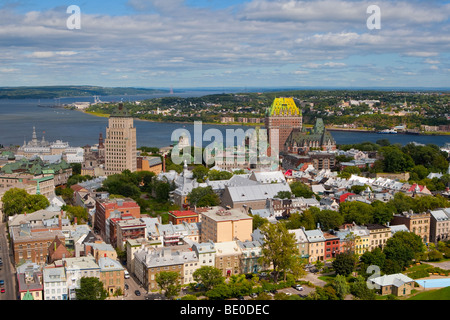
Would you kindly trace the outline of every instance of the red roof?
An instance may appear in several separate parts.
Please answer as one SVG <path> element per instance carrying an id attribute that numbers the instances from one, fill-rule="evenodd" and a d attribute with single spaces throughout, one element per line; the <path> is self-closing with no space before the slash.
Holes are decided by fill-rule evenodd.
<path id="1" fill-rule="evenodd" d="M 178 218 L 189 216 L 195 216 L 199 215 L 195 212 L 188 210 L 184 210 L 186 211 L 170 211 L 169 213 Z"/>
<path id="2" fill-rule="evenodd" d="M 290 169 L 288 170 L 283 174 L 286 176 L 292 176 L 292 170 Z"/>
<path id="3" fill-rule="evenodd" d="M 416 186 L 418 186 L 420 191 L 422 191 L 424 188 L 424 186 L 419 185 L 415 184 L 414 183 L 408 191 L 410 192 L 414 192 L 416 188 Z"/>
<path id="4" fill-rule="evenodd" d="M 346 193 L 342 195 L 339 197 L 339 202 L 342 203 L 351 195 L 356 195 L 353 193 Z"/>

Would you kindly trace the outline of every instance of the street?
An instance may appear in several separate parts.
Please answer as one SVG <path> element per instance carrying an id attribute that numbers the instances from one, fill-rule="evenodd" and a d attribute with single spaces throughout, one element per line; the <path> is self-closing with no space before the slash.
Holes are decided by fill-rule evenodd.
<path id="1" fill-rule="evenodd" d="M 17 293 L 16 287 L 15 272 L 11 263 L 11 260 L 9 252 L 9 245 L 6 236 L 6 231 L 4 223 L 0 223 L 0 257 L 2 261 L 2 265 L 0 267 L 0 280 L 4 280 L 4 285 L 2 285 L 2 289 L 6 289 L 4 293 L 0 293 L 0 300 L 17 300 L 16 291 Z"/>

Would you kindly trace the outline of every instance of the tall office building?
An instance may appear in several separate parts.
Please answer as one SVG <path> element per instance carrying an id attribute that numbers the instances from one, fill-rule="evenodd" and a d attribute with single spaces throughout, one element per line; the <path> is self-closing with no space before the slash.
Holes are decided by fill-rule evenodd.
<path id="1" fill-rule="evenodd" d="M 136 137 L 136 129 L 133 123 L 133 118 L 128 113 L 125 107 L 120 103 L 118 108 L 114 113 L 110 115 L 108 126 L 106 129 L 105 148 L 105 171 L 106 175 L 119 174 L 128 169 L 132 172 L 137 171 L 137 165 L 136 150 L 137 146 Z"/>
<path id="2" fill-rule="evenodd" d="M 268 143 L 273 151 L 277 146 L 279 151 L 284 151 L 284 144 L 291 133 L 293 129 L 302 129 L 302 112 L 296 105 L 293 98 L 287 98 L 283 97 L 281 98 L 275 98 L 271 106 L 266 110 L 265 125 L 268 135 Z"/>

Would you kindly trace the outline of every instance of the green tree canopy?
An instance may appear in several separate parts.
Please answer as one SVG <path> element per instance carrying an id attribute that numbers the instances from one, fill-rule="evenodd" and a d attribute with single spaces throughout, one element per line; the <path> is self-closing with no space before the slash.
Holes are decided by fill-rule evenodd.
<path id="1" fill-rule="evenodd" d="M 344 218 L 342 214 L 336 211 L 332 210 L 322 210 L 315 213 L 315 222 L 320 224 L 320 228 L 327 231 L 329 230 L 336 229 L 344 223 Z"/>
<path id="2" fill-rule="evenodd" d="M 305 184 L 299 181 L 295 181 L 290 184 L 291 192 L 297 197 L 311 198 L 314 194 L 312 190 Z"/>
<path id="3" fill-rule="evenodd" d="M 206 186 L 208 187 L 199 187 L 192 189 L 192 191 L 188 194 L 187 199 L 187 200 L 191 205 L 195 205 L 200 207 L 215 206 L 219 205 L 220 203 L 220 199 L 218 195 L 214 192 L 211 186 Z"/>
<path id="4" fill-rule="evenodd" d="M 80 280 L 80 289 L 75 289 L 76 295 L 77 300 L 105 300 L 108 295 L 107 291 L 104 289 L 103 284 L 97 277 L 82 277 Z"/>
<path id="5" fill-rule="evenodd" d="M 354 270 L 356 262 L 356 258 L 354 254 L 350 252 L 343 252 L 345 253 L 341 253 L 337 254 L 335 259 L 332 263 L 332 265 L 336 273 L 336 274 L 346 276 L 350 275 Z"/>
<path id="6" fill-rule="evenodd" d="M 280 223 L 274 224 L 269 223 L 261 226 L 260 230 L 265 239 L 262 248 L 262 254 L 260 260 L 262 264 L 269 265 L 272 263 L 274 276 L 274 280 L 276 283 L 280 272 L 289 270 L 292 262 L 291 257 L 296 254 L 298 254 L 298 250 L 296 246 L 295 235 L 289 232 L 285 225 Z"/>
<path id="7" fill-rule="evenodd" d="M 203 266 L 193 272 L 193 277 L 196 282 L 202 285 L 206 291 L 208 291 L 212 289 L 216 286 L 224 283 L 224 277 L 222 276 L 222 272 L 220 269 L 210 266 Z"/>
<path id="8" fill-rule="evenodd" d="M 41 195 L 31 195 L 27 193 L 24 189 L 16 188 L 12 188 L 5 192 L 2 198 L 3 206 L 3 212 L 8 216 L 16 214 L 31 213 L 43 209 L 47 208 L 50 204 L 48 200 L 45 196 Z"/>
<path id="9" fill-rule="evenodd" d="M 357 201 L 345 202 L 341 203 L 339 208 L 339 212 L 343 215 L 345 222 L 350 223 L 354 222 L 358 225 L 363 225 L 368 223 L 372 223 L 374 219 L 374 208 L 369 204 Z"/>
<path id="10" fill-rule="evenodd" d="M 159 287 L 161 294 L 164 290 L 164 295 L 168 298 L 170 299 L 177 295 L 179 292 L 181 288 L 179 281 L 180 276 L 178 272 L 169 271 L 167 272 L 163 271 L 161 272 L 156 274 L 155 280 Z"/>
<path id="11" fill-rule="evenodd" d="M 411 232 L 403 231 L 399 231 L 386 241 L 386 244 L 383 250 L 387 260 L 395 261 L 402 268 L 410 265 L 417 255 L 425 251 L 425 246 L 419 236 Z"/>

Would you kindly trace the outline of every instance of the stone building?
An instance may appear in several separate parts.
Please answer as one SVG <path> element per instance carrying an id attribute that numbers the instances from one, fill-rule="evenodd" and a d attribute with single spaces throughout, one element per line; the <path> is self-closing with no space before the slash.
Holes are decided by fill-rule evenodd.
<path id="1" fill-rule="evenodd" d="M 302 130 L 302 111 L 297 107 L 293 98 L 288 98 L 282 97 L 280 98 L 275 98 L 271 106 L 266 110 L 265 125 L 268 136 L 268 142 L 272 149 L 272 150 L 276 147 L 279 152 L 284 150 L 286 140 L 293 130 Z"/>
<path id="2" fill-rule="evenodd" d="M 106 175 L 119 174 L 126 170 L 133 172 L 137 171 L 137 154 L 136 129 L 133 123 L 133 119 L 124 107 L 122 103 L 120 103 L 118 109 L 109 117 L 108 126 L 106 129 L 105 150 L 105 171 Z"/>

